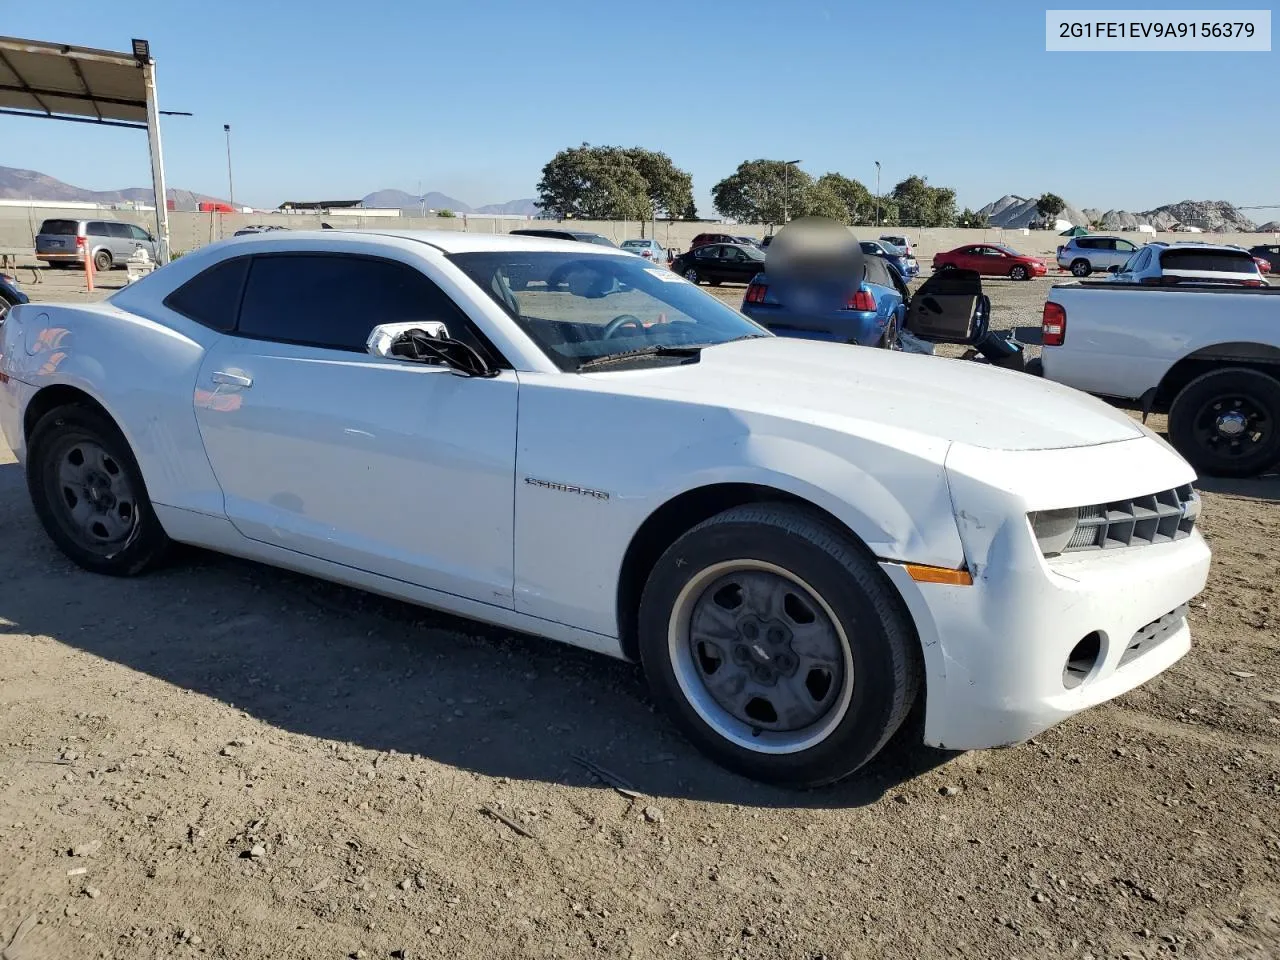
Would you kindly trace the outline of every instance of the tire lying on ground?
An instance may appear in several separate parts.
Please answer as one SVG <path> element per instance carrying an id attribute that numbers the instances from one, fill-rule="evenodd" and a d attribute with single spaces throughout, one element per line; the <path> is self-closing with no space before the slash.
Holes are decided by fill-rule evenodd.
<path id="1" fill-rule="evenodd" d="M 663 554 L 650 574 L 640 602 L 640 656 L 655 698 L 692 743 L 717 762 L 747 777 L 799 788 L 830 783 L 858 770 L 882 748 L 906 718 L 921 683 L 922 667 L 915 631 L 897 593 L 862 545 L 815 511 L 793 505 L 765 503 L 732 508 L 690 529 Z"/>

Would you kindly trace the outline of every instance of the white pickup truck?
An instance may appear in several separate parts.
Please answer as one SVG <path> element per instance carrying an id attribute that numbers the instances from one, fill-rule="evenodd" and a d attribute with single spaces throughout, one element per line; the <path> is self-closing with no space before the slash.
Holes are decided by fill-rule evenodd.
<path id="1" fill-rule="evenodd" d="M 1175 448 L 1203 475 L 1238 477 L 1257 475 L 1280 462 L 1280 286 L 1249 287 L 1196 284 L 1153 286 L 1083 281 L 1053 286 L 1042 315 L 1043 375 L 1047 378 L 1099 396 L 1137 401 L 1145 416 L 1156 409 L 1169 412 L 1168 437 Z"/>

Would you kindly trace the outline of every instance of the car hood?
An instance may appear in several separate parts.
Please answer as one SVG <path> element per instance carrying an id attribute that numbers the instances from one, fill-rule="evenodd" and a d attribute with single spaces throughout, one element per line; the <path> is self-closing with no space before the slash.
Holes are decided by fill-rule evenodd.
<path id="1" fill-rule="evenodd" d="M 831 426 L 853 433 L 893 430 L 991 449 L 1040 450 L 1088 446 L 1134 439 L 1145 433 L 1130 416 L 1086 394 L 1035 376 L 967 361 L 789 338 L 770 337 L 738 341 L 702 350 L 699 363 L 585 373 L 605 390 L 668 398 Z"/>

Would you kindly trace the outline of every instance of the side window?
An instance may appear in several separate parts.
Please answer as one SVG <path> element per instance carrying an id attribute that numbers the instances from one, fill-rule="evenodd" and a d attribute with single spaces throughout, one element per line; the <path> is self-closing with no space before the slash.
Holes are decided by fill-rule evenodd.
<path id="1" fill-rule="evenodd" d="M 1080 237 L 1076 239 L 1076 248 L 1089 250 L 1097 248 L 1097 241 L 1092 238 Z"/>
<path id="2" fill-rule="evenodd" d="M 85 231 L 86 236 L 103 237 L 110 236 L 108 229 L 108 225 L 104 222 L 96 221 L 86 222 Z"/>
<path id="3" fill-rule="evenodd" d="M 201 324 L 222 332 L 229 332 L 234 329 L 250 258 L 242 257 L 219 263 L 198 274 L 169 295 L 163 302 L 166 307 Z"/>
<path id="4" fill-rule="evenodd" d="M 1126 264 L 1126 272 L 1139 272 L 1147 269 L 1151 262 L 1152 256 L 1151 250 L 1147 249 L 1141 252 L 1135 260 L 1131 261 L 1131 264 Z"/>
<path id="5" fill-rule="evenodd" d="M 146 230 L 136 225 L 130 224 L 127 225 L 132 239 L 140 241 L 146 241 L 150 238 Z"/>
<path id="6" fill-rule="evenodd" d="M 719 248 L 713 245 L 705 244 L 694 249 L 694 255 L 696 259 L 712 259 L 716 257 L 718 249 Z"/>
<path id="7" fill-rule="evenodd" d="M 723 259 L 727 261 L 731 261 L 736 262 L 745 260 L 746 256 L 743 252 L 735 247 L 725 247 Z"/>
<path id="8" fill-rule="evenodd" d="M 131 239 L 131 234 L 126 224 L 117 222 L 109 222 L 104 224 L 107 236 L 119 239 Z"/>
<path id="9" fill-rule="evenodd" d="M 1138 249 L 1134 244 L 1128 241 L 1120 239 L 1118 239 L 1114 241 L 1113 240 L 1115 249 L 1120 252 L 1131 253 Z"/>
<path id="10" fill-rule="evenodd" d="M 237 332 L 249 337 L 364 353 L 370 330 L 378 324 L 413 321 L 442 321 L 448 325 L 452 336 L 468 339 L 467 320 L 450 298 L 422 274 L 407 265 L 369 257 L 322 254 L 291 254 L 254 257 L 245 289 Z"/>

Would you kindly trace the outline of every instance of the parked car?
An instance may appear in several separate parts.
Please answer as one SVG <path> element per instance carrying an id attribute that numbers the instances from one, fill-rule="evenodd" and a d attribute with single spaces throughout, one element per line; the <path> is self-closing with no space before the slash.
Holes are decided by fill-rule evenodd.
<path id="1" fill-rule="evenodd" d="M 1078 277 L 1088 277 L 1091 273 L 1104 271 L 1113 266 L 1122 266 L 1139 247 L 1124 238 L 1090 235 L 1072 237 L 1067 243 L 1058 247 L 1056 253 L 1056 261 L 1058 266 Z"/>
<path id="2" fill-rule="evenodd" d="M 864 254 L 878 257 L 892 264 L 901 276 L 908 282 L 916 277 L 919 272 L 918 262 L 903 248 L 891 245 L 886 241 L 860 241 L 860 245 Z"/>
<path id="3" fill-rule="evenodd" d="M 873 347 L 896 348 L 905 317 L 906 298 L 895 282 L 888 264 L 874 257 L 865 257 L 865 276 L 853 296 L 846 299 L 844 294 L 773 278 L 762 272 L 751 281 L 740 309 L 742 313 L 764 326 L 778 336 L 856 344 Z"/>
<path id="4" fill-rule="evenodd" d="M 1149 243 L 1132 255 L 1123 266 L 1110 268 L 1110 282 L 1134 284 L 1216 283 L 1249 286 L 1266 286 L 1259 267 L 1250 252 L 1238 247 L 1200 242 L 1180 242 L 1173 244 Z"/>
<path id="5" fill-rule="evenodd" d="M 764 269 L 765 253 L 752 245 L 724 243 L 698 245 L 672 260 L 671 269 L 696 285 L 705 282 L 717 287 L 724 282 L 749 284 L 754 276 Z"/>
<path id="6" fill-rule="evenodd" d="M 1171 285 L 1099 282 L 1068 283 L 1052 287 L 1042 315 L 1042 368 L 1044 377 L 1090 393 L 1138 403 L 1144 413 L 1167 410 L 1169 442 L 1203 474 L 1236 477 L 1261 473 L 1280 461 L 1280 288 L 1256 284 L 1245 286 L 1192 280 Z M 1247 251 L 1240 258 L 1251 264 Z"/>
<path id="7" fill-rule="evenodd" d="M 690 249 L 707 244 L 718 243 L 738 243 L 737 238 L 731 235 L 723 233 L 699 233 L 693 240 L 690 245 Z"/>
<path id="8" fill-rule="evenodd" d="M 641 256 L 656 263 L 667 263 L 667 254 L 663 247 L 654 239 L 628 239 L 621 244 L 621 249 Z"/>
<path id="9" fill-rule="evenodd" d="M 1259 264 L 1260 270 L 1265 274 L 1280 270 L 1280 245 L 1258 245 L 1249 249 L 1249 254 L 1257 260 L 1265 261 L 1267 265 Z"/>
<path id="10" fill-rule="evenodd" d="M 87 250 L 96 270 L 105 271 L 124 263 L 139 248 L 143 248 L 154 261 L 158 259 L 159 245 L 153 234 L 134 224 L 116 221 L 64 219 L 48 219 L 42 222 L 35 240 L 35 254 L 38 259 L 51 265 L 84 263 Z"/>
<path id="11" fill-rule="evenodd" d="M 96 303 L 18 305 L 0 332 L 0 428 L 25 473 L 37 516 L 52 541 L 78 565 L 101 574 L 135 575 L 158 563 L 172 541 L 199 545 L 642 663 L 655 700 L 701 750 L 741 774 L 791 786 L 831 782 L 861 767 L 885 745 L 919 698 L 925 742 L 955 750 L 1012 745 L 1157 676 L 1190 649 L 1186 605 L 1205 585 L 1211 555 L 1197 528 L 1193 468 L 1127 415 L 1077 391 L 976 364 L 776 336 L 680 277 L 615 249 L 491 234 L 329 230 L 226 239 L 194 251 Z M 1089 532 L 1121 533 L 1146 497 L 1182 509 L 1169 542 L 1123 533 L 1130 549 L 1079 549 Z M 508 265 L 533 265 L 535 287 L 519 292 L 504 281 Z M 594 722 L 586 700 L 558 705 L 571 725 Z"/>
<path id="12" fill-rule="evenodd" d="M 591 232 L 567 229 L 545 228 L 530 228 L 509 231 L 511 235 L 519 236 L 540 237 L 550 239 L 558 239 L 589 243 L 612 248 L 616 247 L 612 240 L 600 234 Z"/>
<path id="13" fill-rule="evenodd" d="M 1026 280 L 1047 274 L 1046 262 L 1041 258 L 1025 255 L 1003 244 L 982 243 L 966 245 L 935 255 L 932 262 L 933 271 L 958 268 L 972 270 L 983 276 L 994 276 L 1007 277 L 1014 280 Z"/>
<path id="14" fill-rule="evenodd" d="M 12 307 L 29 302 L 28 297 L 21 289 L 16 278 L 6 274 L 0 274 L 0 326 L 4 323 L 6 316 Z"/>
<path id="15" fill-rule="evenodd" d="M 902 235 L 880 235 L 879 240 L 902 249 L 909 255 L 914 256 L 914 246 L 909 237 Z"/>
<path id="16" fill-rule="evenodd" d="M 233 235 L 237 237 L 242 236 L 273 231 L 286 230 L 290 228 L 279 225 L 268 225 L 256 224 L 247 226 L 236 231 Z"/>
<path id="17" fill-rule="evenodd" d="M 775 234 L 770 234 L 762 238 L 759 245 L 762 249 L 766 249 L 771 243 L 774 238 Z"/>

